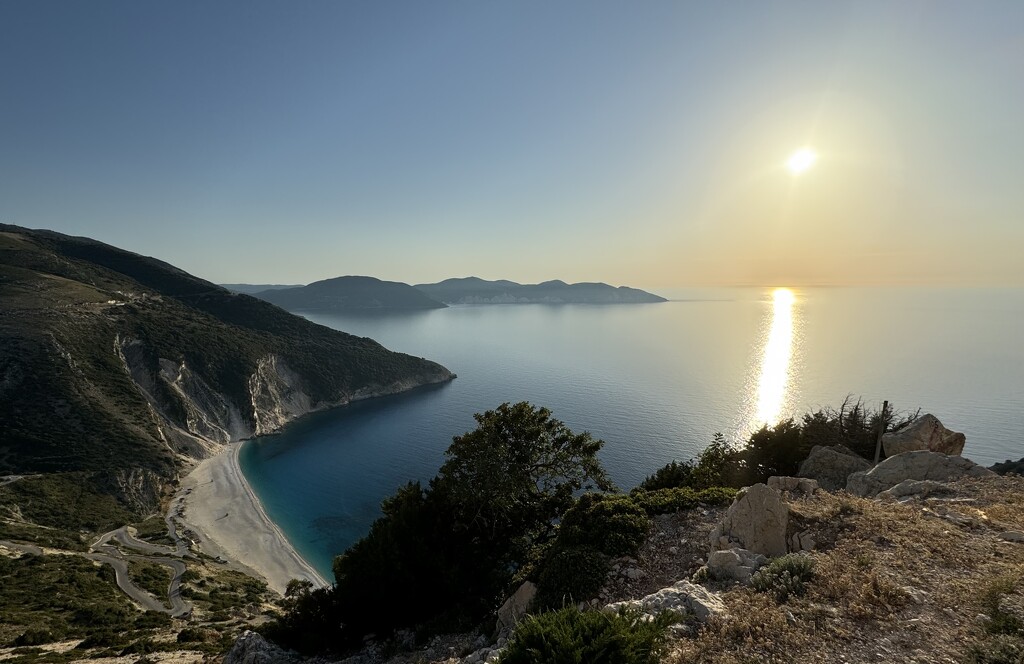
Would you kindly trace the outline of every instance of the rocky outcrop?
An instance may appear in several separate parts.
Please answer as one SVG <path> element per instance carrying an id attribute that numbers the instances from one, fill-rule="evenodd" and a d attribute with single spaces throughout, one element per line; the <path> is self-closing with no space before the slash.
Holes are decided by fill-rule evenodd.
<path id="1" fill-rule="evenodd" d="M 912 451 L 924 450 L 949 455 L 958 455 L 962 454 L 966 439 L 964 434 L 947 429 L 934 415 L 926 414 L 896 431 L 887 433 L 882 436 L 882 444 L 885 455 L 889 457 Z"/>
<path id="2" fill-rule="evenodd" d="M 807 495 L 811 495 L 820 487 L 816 480 L 798 477 L 780 476 L 773 476 L 768 478 L 767 485 L 768 487 L 777 491 Z"/>
<path id="3" fill-rule="evenodd" d="M 720 581 L 734 581 L 742 583 L 747 583 L 755 572 L 769 560 L 761 554 L 756 554 L 746 549 L 736 548 L 716 551 L 712 551 L 708 559 L 707 566 L 708 574 L 713 578 Z"/>
<path id="4" fill-rule="evenodd" d="M 705 622 L 713 617 L 723 616 L 726 612 L 726 607 L 718 595 L 699 585 L 684 580 L 642 598 L 609 604 L 604 607 L 605 611 L 616 612 L 622 609 L 635 609 L 647 615 L 653 616 L 665 611 L 675 611 L 693 615 L 699 622 Z"/>
<path id="5" fill-rule="evenodd" d="M 879 493 L 876 497 L 885 498 L 900 498 L 911 496 L 925 497 L 945 486 L 943 483 L 930 480 L 914 480 L 908 479 L 886 490 Z"/>
<path id="6" fill-rule="evenodd" d="M 996 475 L 992 471 L 982 467 L 967 459 L 923 450 L 904 453 L 888 458 L 869 471 L 856 473 L 850 476 L 846 489 L 849 493 L 863 497 L 873 497 L 907 480 L 931 480 L 937 482 L 946 482 L 963 477 L 980 477 Z"/>
<path id="7" fill-rule="evenodd" d="M 269 355 L 259 359 L 256 369 L 248 381 L 256 436 L 276 431 L 289 421 L 312 410 L 311 399 L 304 389 L 300 377 L 275 355 Z"/>
<path id="8" fill-rule="evenodd" d="M 832 492 L 845 489 L 849 475 L 854 473 L 868 470 L 872 466 L 869 462 L 844 446 L 814 446 L 808 457 L 800 466 L 797 476 L 816 480 L 822 489 Z"/>
<path id="9" fill-rule="evenodd" d="M 737 547 L 771 557 L 783 555 L 787 552 L 787 533 L 789 518 L 789 508 L 782 499 L 780 493 L 763 484 L 756 484 L 742 490 L 737 496 L 723 520 L 711 534 L 711 550 L 716 551 Z"/>
<path id="10" fill-rule="evenodd" d="M 502 604 L 497 613 L 497 621 L 498 631 L 514 627 L 526 614 L 537 592 L 536 585 L 530 581 L 526 581 Z"/>
<path id="11" fill-rule="evenodd" d="M 263 638 L 260 634 L 247 630 L 239 637 L 223 660 L 223 664 L 298 664 L 304 660 L 294 653 L 284 650 Z"/>

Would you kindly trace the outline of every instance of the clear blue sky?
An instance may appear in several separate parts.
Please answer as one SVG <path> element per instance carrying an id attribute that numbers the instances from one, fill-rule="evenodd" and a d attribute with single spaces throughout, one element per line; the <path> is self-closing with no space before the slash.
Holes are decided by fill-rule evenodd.
<path id="1" fill-rule="evenodd" d="M 653 288 L 715 283 L 795 285 L 823 283 L 1024 283 L 1024 2 L 559 2 L 65 2 L 6 0 L 0 4 L 0 221 L 89 236 L 162 259 L 217 282 L 301 283 L 346 273 L 417 282 L 473 274 L 490 278 L 596 280 Z M 797 178 L 780 165 L 803 144 L 819 153 L 815 167 Z"/>

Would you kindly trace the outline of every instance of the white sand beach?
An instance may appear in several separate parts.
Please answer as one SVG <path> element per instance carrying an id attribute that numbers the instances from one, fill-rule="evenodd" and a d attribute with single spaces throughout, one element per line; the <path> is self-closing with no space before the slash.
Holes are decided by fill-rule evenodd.
<path id="1" fill-rule="evenodd" d="M 241 443 L 232 443 L 215 456 L 203 461 L 184 478 L 179 496 L 184 507 L 182 520 L 198 537 L 200 549 L 208 555 L 228 559 L 227 566 L 260 574 L 271 588 L 282 594 L 291 579 L 306 579 L 318 586 L 326 586 L 328 582 L 300 556 L 277 526 L 269 518 L 243 475 L 238 462 L 238 455 Z"/>

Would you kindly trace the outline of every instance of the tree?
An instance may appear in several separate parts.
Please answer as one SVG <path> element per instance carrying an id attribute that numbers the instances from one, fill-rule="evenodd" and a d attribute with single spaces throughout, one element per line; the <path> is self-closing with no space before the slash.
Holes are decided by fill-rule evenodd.
<path id="1" fill-rule="evenodd" d="M 444 494 L 453 508 L 457 527 L 474 531 L 483 539 L 510 540 L 519 537 L 535 540 L 544 538 L 552 532 L 554 520 L 573 504 L 574 493 L 584 489 L 614 490 L 596 455 L 604 442 L 592 438 L 589 433 L 575 434 L 560 421 L 553 418 L 549 409 L 522 402 L 512 405 L 505 403 L 494 410 L 474 415 L 479 427 L 455 439 L 446 452 L 447 459 L 431 485 L 433 490 Z"/>
<path id="2" fill-rule="evenodd" d="M 596 456 L 603 443 L 586 433 L 575 434 L 547 410 L 523 402 L 475 415 L 477 428 L 453 439 L 444 464 L 426 489 L 411 482 L 382 503 L 383 513 L 367 535 L 334 560 L 335 584 L 333 592 L 336 624 L 344 625 L 333 643 L 354 645 L 366 633 L 382 634 L 401 627 L 468 628 L 495 608 L 515 572 L 526 563 L 532 547 L 554 535 L 556 521 L 572 506 L 576 492 L 593 488 L 613 488 Z M 323 625 L 324 620 L 289 616 L 282 623 Z M 299 602 L 293 606 L 322 612 L 320 603 Z"/>

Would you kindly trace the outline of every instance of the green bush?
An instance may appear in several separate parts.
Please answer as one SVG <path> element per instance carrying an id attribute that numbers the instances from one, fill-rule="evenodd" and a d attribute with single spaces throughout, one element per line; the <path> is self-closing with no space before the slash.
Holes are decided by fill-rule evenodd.
<path id="1" fill-rule="evenodd" d="M 798 554 L 789 554 L 775 559 L 759 570 L 751 578 L 751 585 L 759 592 L 769 592 L 775 595 L 777 601 L 784 602 L 790 595 L 801 596 L 805 591 L 805 584 L 814 577 L 814 562 L 810 557 Z"/>
<path id="2" fill-rule="evenodd" d="M 666 514 L 695 508 L 701 505 L 722 505 L 731 503 L 736 494 L 736 489 L 715 487 L 696 491 L 690 488 L 678 488 L 662 489 L 654 491 L 634 492 L 631 496 L 636 505 L 649 515 Z"/>
<path id="3" fill-rule="evenodd" d="M 682 462 L 672 461 L 649 476 L 637 487 L 639 490 L 650 491 L 661 489 L 691 486 L 694 465 L 693 461 Z"/>
<path id="4" fill-rule="evenodd" d="M 213 632 L 199 628 L 193 627 L 188 627 L 181 630 L 176 637 L 177 643 L 186 643 L 203 642 L 211 640 L 216 635 Z"/>
<path id="5" fill-rule="evenodd" d="M 645 539 L 651 525 L 646 512 L 632 496 L 620 494 L 591 494 L 582 495 L 563 517 L 556 546 L 564 548 L 577 548 L 586 547 L 610 556 L 628 555 L 636 551 Z"/>
<path id="6" fill-rule="evenodd" d="M 540 609 L 555 609 L 589 599 L 601 589 L 610 568 L 608 556 L 589 548 L 573 548 L 556 551 L 545 563 L 539 576 L 538 585 L 538 593 L 534 601 L 534 607 Z"/>
<path id="7" fill-rule="evenodd" d="M 1024 625 L 1018 617 L 1000 609 L 1000 602 L 1004 596 L 1014 593 L 1020 581 L 1016 576 L 1007 575 L 994 578 L 987 583 L 981 595 L 981 604 L 985 613 L 991 617 L 990 621 L 986 625 L 986 631 L 992 634 L 1015 635 L 1024 635 Z"/>
<path id="8" fill-rule="evenodd" d="M 50 630 L 39 628 L 29 628 L 15 639 L 13 645 L 18 647 L 25 646 L 35 646 L 50 643 L 58 639 Z"/>
<path id="9" fill-rule="evenodd" d="M 572 606 L 560 610 L 529 617 L 519 625 L 501 658 L 499 664 L 642 664 L 655 664 L 664 650 L 666 628 L 678 620 L 678 616 L 671 613 L 663 613 L 653 620 L 647 620 L 638 613 L 611 614 L 594 611 L 581 612 Z"/>
<path id="10" fill-rule="evenodd" d="M 1024 639 L 1003 635 L 996 635 L 971 645 L 967 653 L 967 664 L 1024 664 Z"/>
<path id="11" fill-rule="evenodd" d="M 674 461 L 658 470 L 640 485 L 639 490 L 654 490 L 682 487 L 701 489 L 719 486 L 738 488 L 765 481 L 772 475 L 792 476 L 797 473 L 800 465 L 814 446 L 843 445 L 866 458 L 873 458 L 878 428 L 890 431 L 900 428 L 917 417 L 918 412 L 897 416 L 891 407 L 883 411 L 869 409 L 860 401 L 847 398 L 839 409 L 823 408 L 804 415 L 799 419 L 790 418 L 771 426 L 765 425 L 753 433 L 742 444 L 732 445 L 720 434 L 715 434 L 713 440 L 696 458 L 684 462 Z"/>

